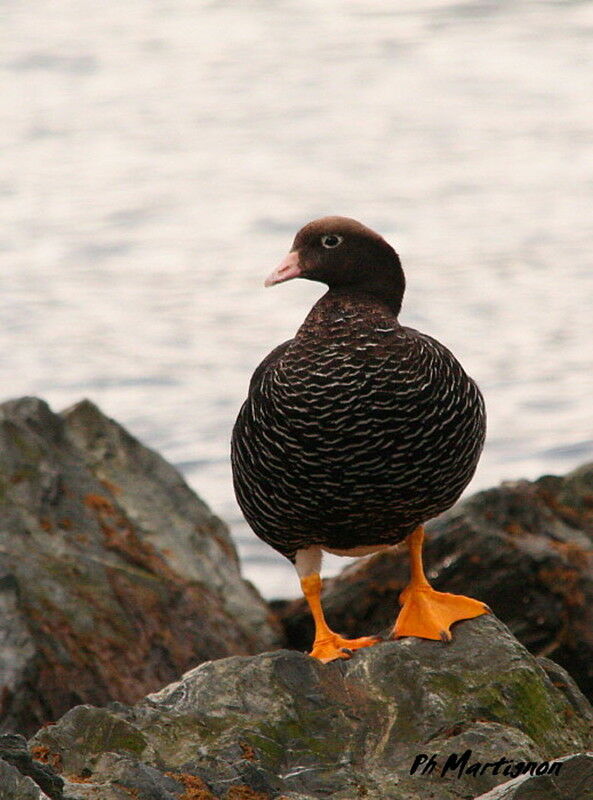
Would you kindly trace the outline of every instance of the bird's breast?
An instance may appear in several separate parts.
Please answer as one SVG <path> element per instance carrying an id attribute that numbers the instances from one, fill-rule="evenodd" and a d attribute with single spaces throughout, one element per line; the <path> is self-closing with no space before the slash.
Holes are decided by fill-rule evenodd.
<path id="1" fill-rule="evenodd" d="M 289 350 L 263 382 L 260 401 L 254 411 L 262 430 L 267 430 L 268 445 L 273 447 L 273 441 L 295 460 L 315 464 L 319 467 L 331 465 L 332 473 L 337 469 L 378 469 L 399 447 L 404 453 L 407 433 L 416 416 L 419 420 L 423 415 L 421 399 L 430 387 L 428 370 L 413 367 L 394 345 L 361 336 L 346 342 L 336 339 L 323 343 L 306 341 Z"/>

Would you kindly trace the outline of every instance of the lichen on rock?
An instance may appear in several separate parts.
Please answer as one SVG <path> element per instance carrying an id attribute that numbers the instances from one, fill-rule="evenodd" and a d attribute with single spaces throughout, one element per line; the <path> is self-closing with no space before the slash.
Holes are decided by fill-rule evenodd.
<path id="1" fill-rule="evenodd" d="M 177 470 L 85 400 L 58 416 L 41 399 L 23 398 L 0 405 L 0 524 L 4 533 L 0 550 L 0 643 L 0 730 L 30 733 L 81 702 L 102 705 L 112 700 L 132 703 L 202 661 L 238 653 L 249 654 L 277 645 L 281 638 L 267 606 L 251 585 L 241 578 L 237 557 L 227 528 L 189 488 Z"/>
<path id="2" fill-rule="evenodd" d="M 451 754 L 471 749 L 473 760 L 490 761 L 495 755 L 541 762 L 590 747 L 593 712 L 581 696 L 587 715 L 576 714 L 567 696 L 553 684 L 543 668 L 492 615 L 457 624 L 451 645 L 411 638 L 381 644 L 359 651 L 351 660 L 324 665 L 303 654 L 284 650 L 247 657 L 238 656 L 204 663 L 132 707 L 117 705 L 108 710 L 74 709 L 56 725 L 40 730 L 31 743 L 45 747 L 59 759 L 66 777 L 69 770 L 85 771 L 92 782 L 108 785 L 117 771 L 117 785 L 135 786 L 148 769 L 163 777 L 185 774 L 201 779 L 215 798 L 226 798 L 230 787 L 244 785 L 273 799 L 289 793 L 313 797 L 347 798 L 364 796 L 387 800 L 409 800 L 416 797 L 452 800 L 474 796 L 508 779 L 501 775 L 461 776 L 409 775 L 417 753 L 431 753 L 441 763 Z M 108 737 L 103 733 L 108 714 L 111 730 L 134 731 L 127 742 L 127 734 Z M 95 726 L 101 734 L 96 738 L 88 732 Z"/>

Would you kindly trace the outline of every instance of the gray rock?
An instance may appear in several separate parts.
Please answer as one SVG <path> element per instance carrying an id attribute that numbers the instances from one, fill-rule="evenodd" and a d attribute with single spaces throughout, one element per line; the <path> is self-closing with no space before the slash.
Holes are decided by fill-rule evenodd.
<path id="1" fill-rule="evenodd" d="M 532 653 L 549 657 L 566 668 L 589 699 L 593 699 L 593 463 L 581 467 L 563 478 L 548 476 L 534 482 L 520 481 L 475 494 L 429 524 L 425 550 L 425 562 L 427 573 L 436 589 L 475 597 L 485 602 Z M 368 635 L 392 627 L 398 608 L 398 595 L 408 582 L 409 566 L 405 547 L 399 547 L 362 560 L 347 568 L 337 577 L 324 582 L 323 602 L 330 626 L 348 636 Z M 291 646 L 305 650 L 312 641 L 311 617 L 303 600 L 278 604 Z"/>
<path id="2" fill-rule="evenodd" d="M 588 721 L 593 725 L 593 709 L 591 705 L 581 692 L 576 683 L 564 668 L 547 658 L 541 656 L 536 659 L 548 676 L 556 688 L 561 690 L 577 714 Z"/>
<path id="3" fill-rule="evenodd" d="M 5 734 L 0 736 L 0 757 L 2 761 L 15 767 L 23 776 L 27 776 L 53 800 L 63 800 L 63 779 L 57 775 L 51 766 L 33 759 L 28 749 L 26 740 L 21 735 Z"/>
<path id="4" fill-rule="evenodd" d="M 235 625 L 249 638 L 258 637 L 258 647 L 279 645 L 278 631 L 272 628 L 270 614 L 256 590 L 241 577 L 238 558 L 227 527 L 190 488 L 177 470 L 155 452 L 144 446 L 117 423 L 103 415 L 95 405 L 88 401 L 83 401 L 63 412 L 66 438 L 79 450 L 92 473 L 103 485 L 115 490 L 117 504 L 142 538 L 143 542 L 165 553 L 168 566 L 185 580 L 206 586 L 215 593 L 225 612 L 232 617 Z"/>
<path id="5" fill-rule="evenodd" d="M 41 729 L 30 743 L 34 753 L 40 748 L 55 761 L 68 781 L 87 775 L 81 794 L 72 794 L 75 784 L 66 783 L 72 798 L 91 797 L 89 787 L 130 788 L 142 799 L 168 800 L 193 785 L 197 797 L 260 800 L 271 798 L 352 800 L 363 797 L 391 800 L 450 800 L 473 797 L 508 779 L 505 775 L 439 775 L 440 770 L 449 756 L 471 750 L 472 761 L 491 762 L 501 759 L 541 762 L 590 747 L 592 711 L 581 695 L 577 703 L 589 715 L 583 718 L 563 691 L 555 687 L 542 667 L 492 615 L 457 624 L 454 640 L 450 645 L 411 638 L 383 643 L 356 653 L 351 660 L 323 665 L 304 654 L 285 650 L 248 657 L 237 656 L 204 663 L 132 707 L 115 704 L 104 710 L 87 706 L 71 710 L 55 725 Z M 434 755 L 440 767 L 433 775 L 409 774 L 415 758 L 421 754 Z"/>
<path id="6" fill-rule="evenodd" d="M 567 756 L 558 760 L 562 766 L 558 775 L 551 775 L 533 776 L 528 774 L 507 782 L 480 796 L 474 800 L 591 800 L 593 796 L 593 753 L 582 753 Z"/>
<path id="7" fill-rule="evenodd" d="M 16 767 L 0 758 L 0 800 L 52 800 L 46 794 L 41 791 L 38 785 L 28 777 L 22 775 Z"/>
<path id="8" fill-rule="evenodd" d="M 279 637 L 268 608 L 251 585 L 241 578 L 236 553 L 226 527 L 189 488 L 177 471 L 86 400 L 58 416 L 41 399 L 25 398 L 0 405 L 0 703 L 0 730 L 33 733 L 43 722 L 55 720 L 71 707 L 84 702 L 102 705 L 114 699 L 130 703 L 179 676 L 190 667 L 211 658 L 254 653 L 278 645 Z"/>

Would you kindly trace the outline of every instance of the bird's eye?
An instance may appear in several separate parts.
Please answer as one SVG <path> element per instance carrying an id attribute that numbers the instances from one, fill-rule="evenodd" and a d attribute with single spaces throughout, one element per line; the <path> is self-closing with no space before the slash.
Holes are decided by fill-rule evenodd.
<path id="1" fill-rule="evenodd" d="M 343 241 L 343 237 L 338 235 L 323 235 L 321 238 L 321 243 L 323 247 L 328 249 L 332 249 L 336 247 Z"/>

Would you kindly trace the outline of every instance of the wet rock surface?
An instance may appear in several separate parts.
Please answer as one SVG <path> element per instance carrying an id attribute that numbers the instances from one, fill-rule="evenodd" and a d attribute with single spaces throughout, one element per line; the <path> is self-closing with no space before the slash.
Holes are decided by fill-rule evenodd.
<path id="1" fill-rule="evenodd" d="M 564 477 L 546 476 L 534 482 L 521 481 L 478 493 L 429 524 L 425 547 L 425 564 L 435 589 L 473 596 L 485 602 L 532 653 L 549 657 L 566 668 L 589 699 L 593 698 L 593 464 L 587 464 Z M 408 581 L 408 557 L 404 546 L 360 561 L 324 583 L 323 602 L 330 626 L 349 636 L 367 635 L 391 628 L 399 607 L 397 597 Z M 275 604 L 283 620 L 291 646 L 305 650 L 312 640 L 312 622 L 303 600 Z"/>
<path id="2" fill-rule="evenodd" d="M 106 708 L 83 706 L 72 709 L 57 724 L 41 729 L 30 742 L 31 753 L 54 766 L 65 780 L 64 797 L 73 799 L 134 797 L 149 800 L 197 798 L 201 800 L 251 800 L 325 798 L 340 800 L 367 797 L 389 800 L 449 800 L 479 796 L 510 777 L 487 772 L 482 775 L 409 774 L 418 754 L 434 755 L 441 768 L 449 756 L 471 750 L 471 761 L 492 762 L 504 756 L 511 760 L 538 763 L 588 749 L 590 745 L 593 711 L 574 685 L 562 690 L 554 685 L 543 668 L 492 615 L 457 624 L 451 645 L 409 638 L 358 651 L 351 660 L 324 665 L 303 654 L 284 650 L 247 657 L 233 657 L 204 663 L 177 681 L 131 707 L 115 703 Z"/>
<path id="3" fill-rule="evenodd" d="M 41 400 L 26 398 L 0 405 L 0 723 L 0 730 L 31 734 L 45 722 L 55 720 L 71 707 L 85 702 L 103 705 L 115 699 L 129 704 L 176 678 L 189 668 L 211 658 L 254 653 L 277 646 L 280 638 L 267 607 L 252 586 L 241 579 L 237 556 L 226 527 L 191 490 L 173 467 L 85 400 L 58 416 Z"/>

